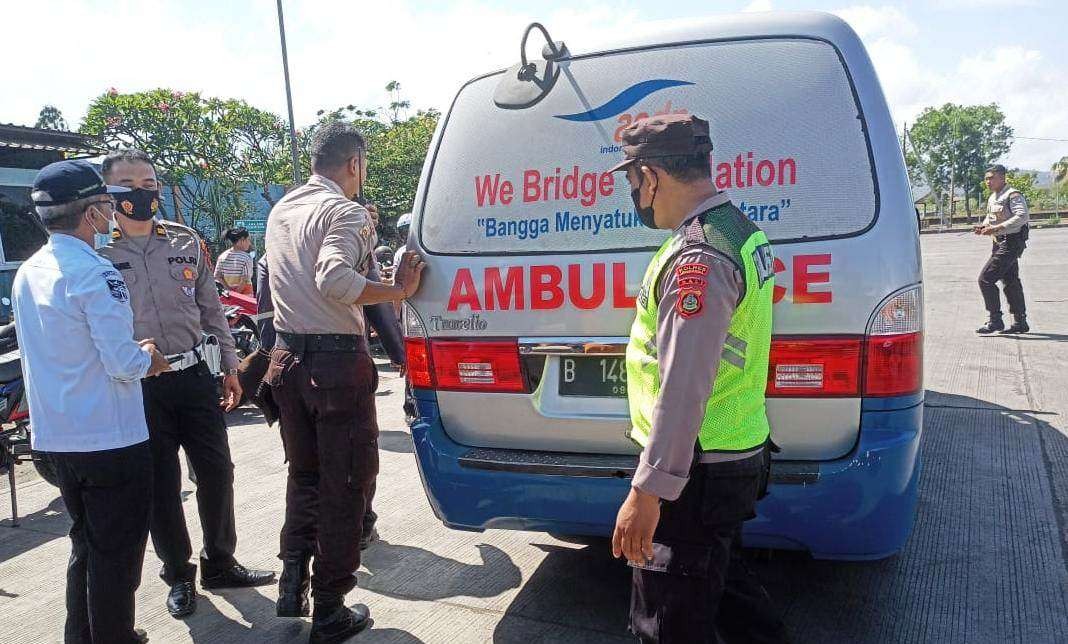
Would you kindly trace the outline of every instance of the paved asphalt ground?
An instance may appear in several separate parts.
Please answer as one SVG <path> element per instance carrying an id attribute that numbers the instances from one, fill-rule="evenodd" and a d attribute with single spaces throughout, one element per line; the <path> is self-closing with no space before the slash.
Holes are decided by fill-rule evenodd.
<path id="1" fill-rule="evenodd" d="M 816 562 L 796 553 L 753 552 L 753 561 L 785 615 L 796 642 L 1068 642 L 1068 356 L 1067 229 L 1034 232 L 1022 268 L 1034 332 L 1025 337 L 976 337 L 972 331 L 983 319 L 975 278 L 989 245 L 967 234 L 923 236 L 927 302 L 926 403 L 920 506 L 914 533 L 900 555 L 870 563 Z M 564 542 L 544 534 L 494 531 L 476 534 L 446 530 L 433 516 L 419 482 L 409 437 L 400 412 L 401 380 L 384 371 L 380 395 L 382 466 L 377 505 L 382 539 L 366 553 L 359 586 L 348 601 L 370 604 L 376 624 L 355 642 L 625 642 L 628 570 L 610 558 L 606 541 Z M 0 600 L 0 643 L 57 642 L 61 636 L 68 522 L 58 492 L 23 467 L 19 487 L 23 526 L 11 528 L 5 483 L 0 492 Z M 164 589 L 150 544 L 138 599 L 138 621 L 155 642 L 248 643 L 304 641 L 308 622 L 274 618 L 274 587 L 201 593 L 198 613 L 183 622 L 171 619 L 163 607 Z M 240 560 L 248 566 L 275 568 L 285 472 L 277 436 L 251 409 L 232 416 L 231 442 L 236 468 Z M 187 485 L 186 509 L 195 543 L 200 540 L 192 485 Z"/>

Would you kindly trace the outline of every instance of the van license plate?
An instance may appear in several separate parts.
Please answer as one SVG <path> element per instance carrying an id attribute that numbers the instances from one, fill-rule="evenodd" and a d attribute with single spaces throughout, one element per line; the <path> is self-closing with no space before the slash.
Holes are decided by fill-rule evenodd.
<path id="1" fill-rule="evenodd" d="M 625 397 L 627 393 L 625 361 L 623 357 L 564 357 L 560 359 L 559 395 L 564 396 L 595 397 Z"/>

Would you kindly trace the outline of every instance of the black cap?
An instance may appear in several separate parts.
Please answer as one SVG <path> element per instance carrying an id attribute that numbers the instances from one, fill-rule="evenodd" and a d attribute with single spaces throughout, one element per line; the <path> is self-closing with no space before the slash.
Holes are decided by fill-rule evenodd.
<path id="1" fill-rule="evenodd" d="M 713 148 L 709 132 L 709 122 L 689 114 L 669 114 L 640 119 L 621 132 L 622 148 L 626 158 L 611 168 L 610 172 L 623 170 L 638 159 L 679 156 L 692 156 L 709 153 Z"/>
<path id="2" fill-rule="evenodd" d="M 100 173 L 89 163 L 83 160 L 67 160 L 51 164 L 40 170 L 35 179 L 32 190 L 32 199 L 36 206 L 57 206 L 96 195 L 129 192 L 129 188 L 106 185 Z"/>

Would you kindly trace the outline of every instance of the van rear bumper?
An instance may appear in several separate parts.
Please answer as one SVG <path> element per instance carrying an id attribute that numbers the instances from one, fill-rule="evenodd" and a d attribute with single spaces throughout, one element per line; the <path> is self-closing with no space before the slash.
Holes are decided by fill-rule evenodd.
<path id="1" fill-rule="evenodd" d="M 922 395 L 865 403 L 859 441 L 851 455 L 833 461 L 774 461 L 769 496 L 758 505 L 758 516 L 745 524 L 745 544 L 751 547 L 806 550 L 819 559 L 879 559 L 893 554 L 903 546 L 914 524 L 920 466 L 918 451 L 922 419 Z M 448 526 L 460 530 L 513 529 L 576 535 L 610 536 L 619 506 L 628 491 L 635 457 L 565 454 L 472 448 L 453 441 L 443 430 L 433 393 L 417 391 L 420 416 L 411 426 L 420 475 L 435 514 Z"/>

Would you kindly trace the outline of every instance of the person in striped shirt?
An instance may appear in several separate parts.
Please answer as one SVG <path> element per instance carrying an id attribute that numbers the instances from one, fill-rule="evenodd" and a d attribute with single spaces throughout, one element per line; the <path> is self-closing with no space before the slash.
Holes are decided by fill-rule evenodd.
<path id="1" fill-rule="evenodd" d="M 252 249 L 252 244 L 249 232 L 243 227 L 236 227 L 227 230 L 223 236 L 231 243 L 231 248 L 224 251 L 219 256 L 214 273 L 215 279 L 232 291 L 248 295 L 254 294 L 252 284 L 254 265 L 254 261 L 248 250 Z"/>

